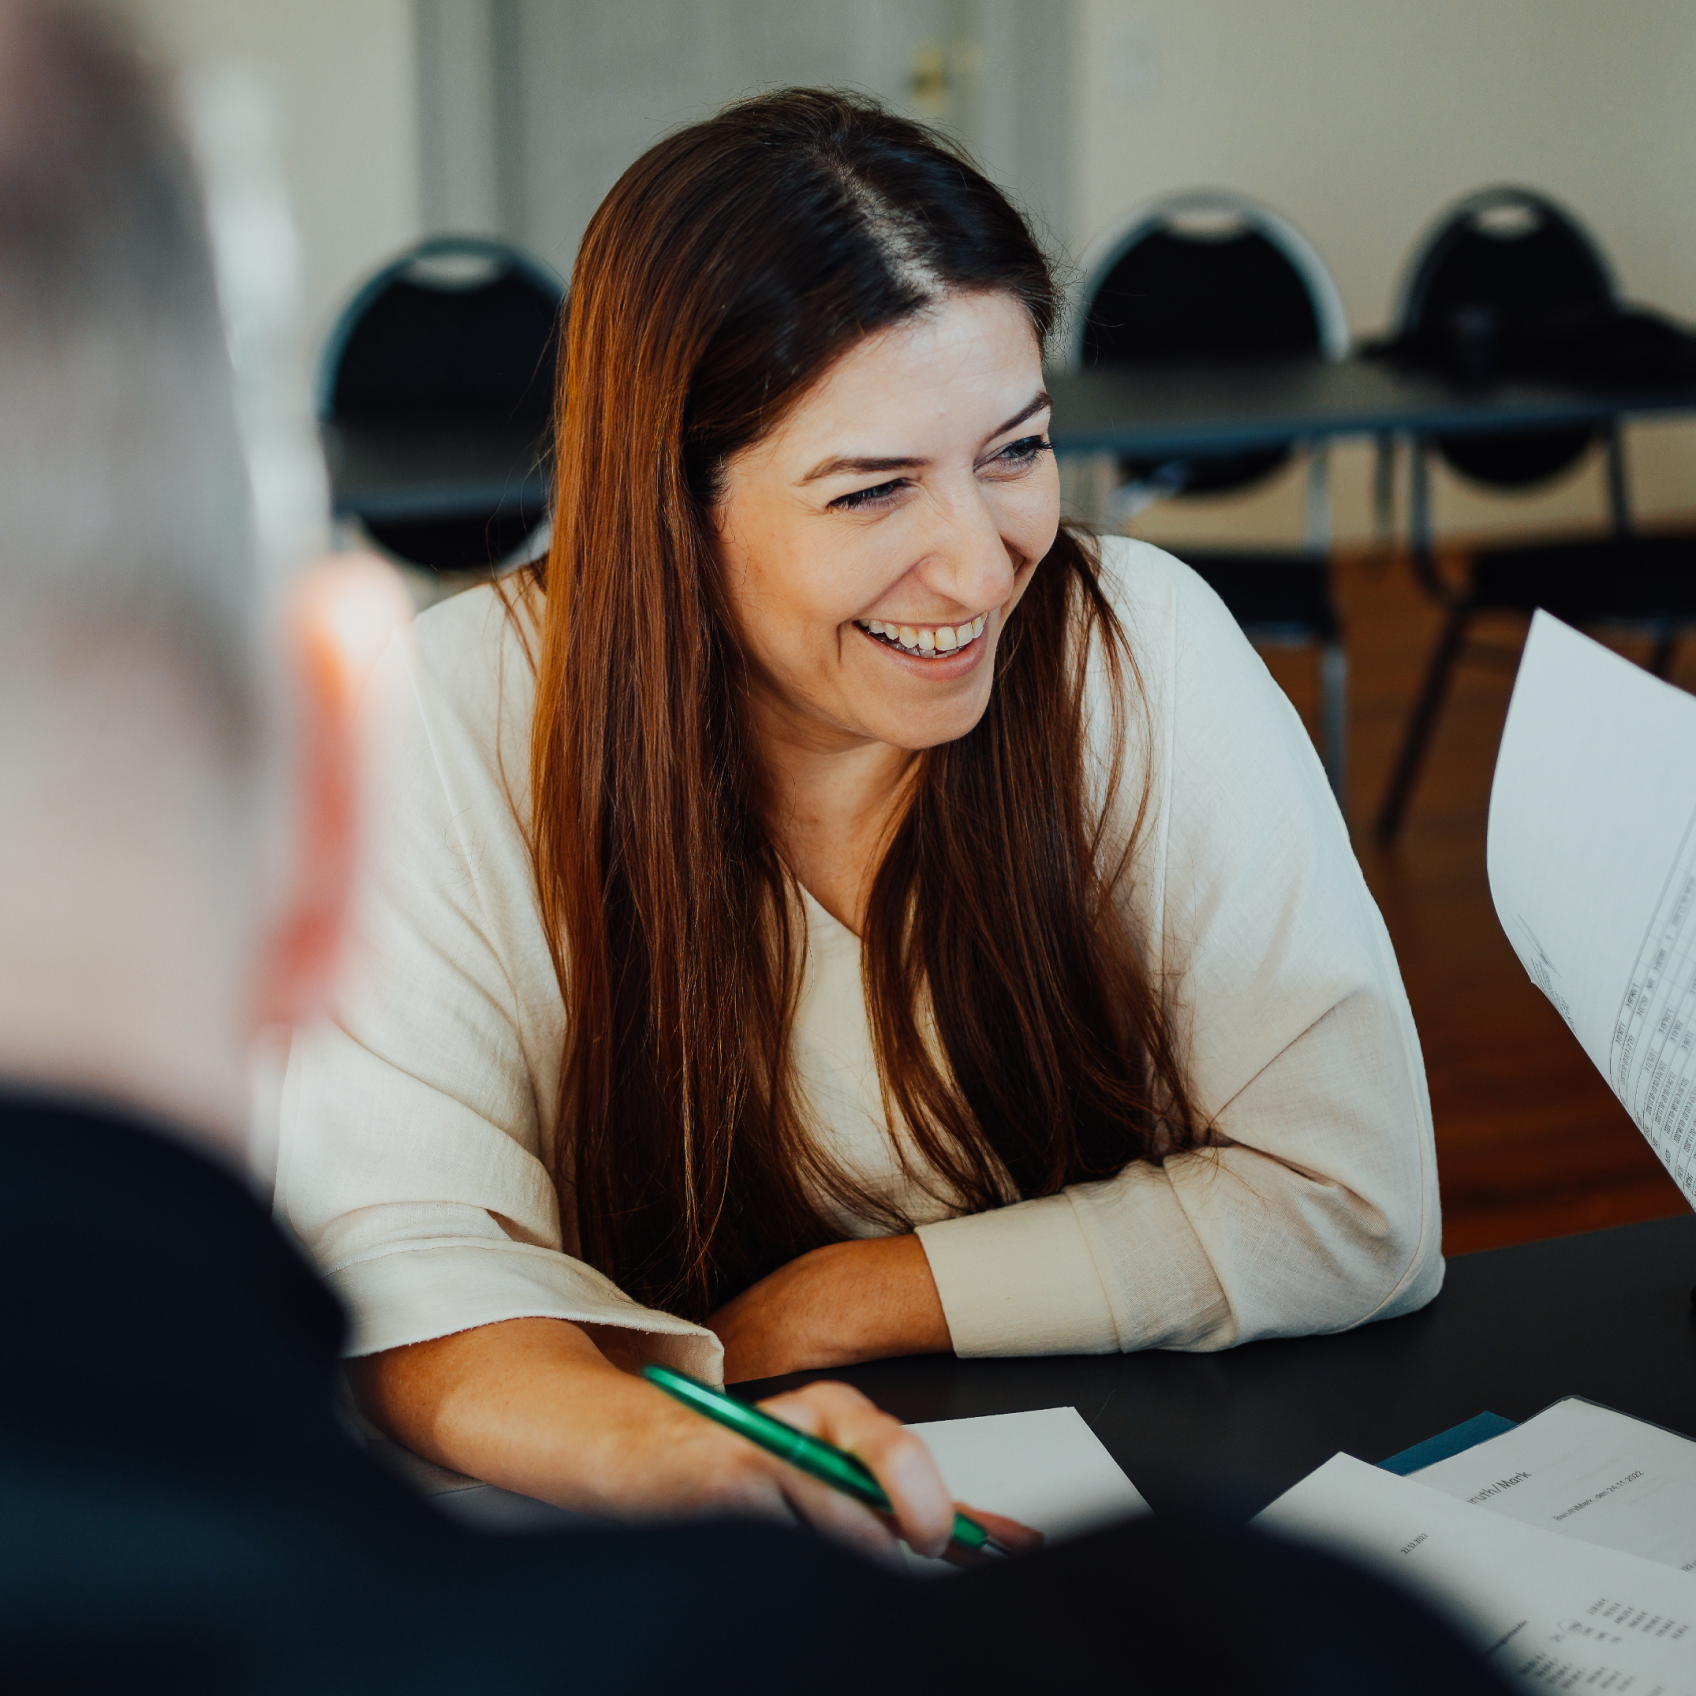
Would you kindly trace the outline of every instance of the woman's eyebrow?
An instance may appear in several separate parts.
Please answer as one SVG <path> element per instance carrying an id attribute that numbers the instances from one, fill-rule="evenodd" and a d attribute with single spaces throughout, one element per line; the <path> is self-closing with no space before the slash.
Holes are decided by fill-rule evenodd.
<path id="1" fill-rule="evenodd" d="M 844 473 L 871 474 L 924 468 L 930 461 L 922 457 L 871 457 L 843 456 L 822 462 L 799 480 L 802 485 L 830 476 Z M 1023 408 L 987 435 L 985 441 L 990 441 L 1012 429 L 1052 403 L 1046 391 L 1040 391 Z"/>
<path id="2" fill-rule="evenodd" d="M 821 463 L 799 480 L 803 485 L 828 476 L 847 472 L 872 473 L 920 468 L 931 462 L 921 457 L 840 457 Z"/>
<path id="3" fill-rule="evenodd" d="M 1040 389 L 1035 397 L 1022 409 L 986 436 L 985 442 L 991 441 L 1022 423 L 1036 413 L 1050 406 L 1051 400 L 1047 392 Z"/>

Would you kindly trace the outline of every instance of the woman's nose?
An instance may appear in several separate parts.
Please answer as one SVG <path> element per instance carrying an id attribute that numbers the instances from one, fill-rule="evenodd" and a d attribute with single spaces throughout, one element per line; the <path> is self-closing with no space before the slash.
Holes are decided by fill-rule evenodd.
<path id="1" fill-rule="evenodd" d="M 1000 604 L 1012 591 L 1017 571 L 994 511 L 975 486 L 938 508 L 930 548 L 917 573 L 934 592 L 947 596 L 969 611 L 984 611 Z"/>

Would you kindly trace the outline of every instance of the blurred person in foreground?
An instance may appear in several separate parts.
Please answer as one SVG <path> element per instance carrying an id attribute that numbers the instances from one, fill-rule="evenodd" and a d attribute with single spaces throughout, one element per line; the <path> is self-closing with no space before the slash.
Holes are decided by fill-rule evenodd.
<path id="1" fill-rule="evenodd" d="M 487 1539 L 455 1526 L 368 1459 L 339 1422 L 332 1388 L 344 1319 L 244 1183 L 247 1051 L 256 1028 L 304 1019 L 327 1000 L 354 863 L 354 672 L 389 591 L 375 565 L 323 566 L 297 589 L 275 630 L 266 622 L 207 242 L 185 153 L 133 52 L 96 20 L 0 2 L 0 1013 L 0 1272 L 7 1294 L 8 1393 L 0 1404 L 0 1681 L 7 1690 L 325 1691 L 775 1689 L 1267 1688 L 1485 1689 L 1483 1675 L 1441 1627 L 1335 1562 L 1239 1534 L 1142 1523 L 939 1586 L 915 1587 L 826 1543 L 772 1526 L 730 1525 Z M 919 1542 L 949 1508 L 922 1444 L 866 1404 L 843 1403 Z M 1223 1605 L 1243 1629 L 1215 1629 Z"/>

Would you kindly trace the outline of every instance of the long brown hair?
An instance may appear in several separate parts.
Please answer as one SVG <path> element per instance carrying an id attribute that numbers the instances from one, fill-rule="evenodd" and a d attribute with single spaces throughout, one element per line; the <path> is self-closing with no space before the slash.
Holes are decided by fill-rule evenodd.
<path id="1" fill-rule="evenodd" d="M 763 436 L 848 347 L 952 290 L 1000 290 L 1023 302 L 1039 340 L 1049 333 L 1057 302 L 1048 267 L 1018 213 L 966 160 L 933 134 L 858 97 L 797 89 L 744 102 L 659 143 L 627 171 L 594 215 L 576 260 L 560 366 L 554 543 L 528 588 L 545 599 L 531 750 L 532 841 L 540 898 L 566 1008 L 554 1177 L 584 1257 L 641 1300 L 698 1318 L 789 1258 L 837 1237 L 826 1203 L 904 1226 L 816 1146 L 791 1076 L 790 1048 L 806 938 L 795 887 L 759 811 L 760 765 L 745 706 L 746 671 L 720 585 L 712 512 L 725 459 Z M 967 737 L 924 753 L 870 896 L 861 963 L 886 1105 L 958 1206 L 974 1211 L 1096 1177 L 1198 1140 L 1160 995 L 1111 902 L 1129 847 L 1105 836 L 1110 807 L 1086 772 L 1084 663 L 1093 643 L 1125 700 L 1135 669 L 1086 543 L 1062 530 L 1002 640 L 989 710 Z"/>

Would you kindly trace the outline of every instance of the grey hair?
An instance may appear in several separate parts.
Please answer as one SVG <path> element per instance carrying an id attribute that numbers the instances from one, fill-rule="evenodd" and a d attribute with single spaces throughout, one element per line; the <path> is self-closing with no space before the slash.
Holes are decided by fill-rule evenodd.
<path id="1" fill-rule="evenodd" d="M 250 498 L 209 244 L 195 173 L 159 78 L 111 23 L 78 9 L 0 0 L 0 667 L 50 685 L 54 668 L 90 666 L 115 645 L 148 644 L 203 701 L 219 741 L 236 751 L 250 748 L 259 720 L 260 677 L 255 661 L 259 600 Z"/>

